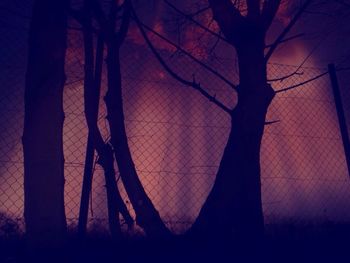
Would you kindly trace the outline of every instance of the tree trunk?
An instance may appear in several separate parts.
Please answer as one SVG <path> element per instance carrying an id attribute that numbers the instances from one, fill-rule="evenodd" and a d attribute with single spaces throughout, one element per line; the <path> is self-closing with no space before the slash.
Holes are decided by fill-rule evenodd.
<path id="1" fill-rule="evenodd" d="M 99 63 L 103 58 L 103 40 L 99 39 L 99 44 L 96 53 L 100 54 L 96 61 L 96 66 L 99 68 L 95 77 L 99 79 L 98 82 L 95 82 L 94 74 L 94 60 L 93 41 L 91 21 L 90 20 L 85 22 L 83 31 L 84 39 L 85 67 L 84 65 L 84 101 L 85 115 L 89 131 L 89 135 L 92 139 L 94 147 L 99 155 L 99 164 L 103 167 L 105 178 L 107 197 L 108 216 L 111 235 L 115 238 L 121 238 L 121 228 L 119 218 L 119 213 L 117 203 L 117 198 L 121 196 L 117 194 L 115 175 L 113 152 L 109 145 L 105 144 L 102 137 L 97 124 L 100 92 L 100 76 L 102 69 L 99 65 Z"/>
<path id="2" fill-rule="evenodd" d="M 121 177 L 126 190 L 136 214 L 136 221 L 145 231 L 148 236 L 152 238 L 162 238 L 170 236 L 170 232 L 164 224 L 158 212 L 147 195 L 138 177 L 128 144 L 128 141 L 125 128 L 123 107 L 122 90 L 119 53 L 119 47 L 116 41 L 111 41 L 107 44 L 108 48 L 107 60 L 108 80 L 108 90 L 105 99 L 108 114 L 107 118 L 109 123 L 111 135 L 111 141 Z"/>
<path id="3" fill-rule="evenodd" d="M 264 58 L 263 45 L 252 47 L 246 43 L 237 49 L 240 73 L 240 84 L 238 90 L 238 103 L 231 116 L 231 129 L 214 185 L 194 224 L 188 234 L 199 234 L 208 237 L 222 237 L 237 240 L 249 240 L 259 238 L 263 235 L 264 226 L 261 196 L 260 169 L 260 150 L 267 110 L 274 96 L 273 90 L 266 80 L 266 64 Z"/>
<path id="4" fill-rule="evenodd" d="M 64 166 L 63 143 L 63 124 L 64 120 L 63 103 L 63 91 L 65 80 L 64 65 L 65 61 L 67 17 L 66 13 L 69 7 L 69 0 L 55 0 L 51 1 L 37 0 L 34 5 L 29 38 L 29 52 L 25 88 L 25 113 L 23 137 L 24 165 L 24 213 L 26 228 L 26 238 L 29 246 L 33 248 L 49 247 L 54 248 L 63 245 L 66 233 L 66 221 L 64 207 Z"/>
<path id="5" fill-rule="evenodd" d="M 123 201 L 118 189 L 115 175 L 113 150 L 110 145 L 106 144 L 103 139 L 97 124 L 99 103 L 102 68 L 103 61 L 104 41 L 102 35 L 98 37 L 96 50 L 95 77 L 94 74 L 94 53 L 91 16 L 89 8 L 88 6 L 85 10 L 85 16 L 83 24 L 85 62 L 84 75 L 84 99 L 85 115 L 89 131 L 89 135 L 99 156 L 98 163 L 103 167 L 106 186 L 109 226 L 112 237 L 116 240 L 121 239 L 121 229 L 119 217 L 120 212 L 129 226 L 133 225 L 133 220 L 128 211 Z"/>

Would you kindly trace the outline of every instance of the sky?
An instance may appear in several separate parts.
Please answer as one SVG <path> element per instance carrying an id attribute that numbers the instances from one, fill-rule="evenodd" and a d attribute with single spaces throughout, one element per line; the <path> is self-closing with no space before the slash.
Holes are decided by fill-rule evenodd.
<path id="1" fill-rule="evenodd" d="M 194 92 L 184 88 L 169 77 L 147 49 L 133 24 L 127 41 L 122 50 L 122 61 L 130 61 L 123 65 L 127 126 L 131 148 L 141 179 L 164 219 L 193 220 L 213 181 L 228 132 L 228 118 L 205 99 Z M 262 158 L 264 208 L 272 223 L 275 217 L 283 218 L 296 217 L 300 219 L 315 218 L 338 220 L 350 217 L 350 186 L 346 172 L 329 82 L 326 78 L 312 83 L 304 89 L 281 95 L 272 103 L 267 119 L 281 119 L 281 123 L 267 128 L 264 140 Z M 0 84 L 0 121 L 6 125 L 0 125 L 0 201 L 17 217 L 23 202 L 21 183 L 22 178 L 21 127 L 23 120 L 23 93 L 28 31 L 32 1 L 4 0 L 0 6 Z M 327 0 L 326 4 L 307 12 L 297 25 L 291 34 L 304 33 L 304 37 L 289 42 L 281 47 L 271 61 L 269 75 L 274 78 L 290 74 L 303 62 L 302 74 L 280 83 L 273 84 L 276 89 L 292 85 L 323 72 L 329 62 L 344 68 L 350 67 L 350 61 L 346 58 L 350 54 L 348 34 L 350 8 Z M 65 141 L 67 185 L 67 200 L 74 200 L 66 206 L 68 218 L 76 216 L 82 172 L 86 137 L 82 107 L 82 62 L 81 37 L 74 31 L 70 31 L 67 55 L 67 67 L 68 83 L 65 90 L 65 106 L 66 114 Z M 185 22 L 160 0 L 148 1 L 136 1 L 138 14 L 146 24 L 176 42 L 180 42 L 187 49 L 231 80 L 237 82 L 236 75 L 235 56 L 233 48 L 220 41 L 211 55 L 207 51 L 216 41 L 192 25 L 181 26 L 181 38 L 178 38 L 176 21 Z M 185 77 L 192 78 L 193 74 L 210 92 L 232 107 L 236 102 L 234 93 L 207 72 L 163 42 L 152 36 L 155 44 L 161 51 L 167 61 Z M 105 216 L 105 198 L 101 170 L 96 171 L 93 200 L 95 216 Z M 269 43 L 289 20 L 294 10 L 285 4 L 274 23 L 267 41 Z M 350 110 L 350 92 L 345 92 L 350 81 L 346 70 L 339 72 L 348 117 Z M 171 1 L 189 14 L 198 8 L 195 1 Z M 210 11 L 197 17 L 204 24 L 210 22 Z M 104 109 L 102 105 L 100 125 L 105 137 L 107 128 L 103 117 Z M 212 22 L 211 29 L 218 28 Z M 198 44 L 198 35 L 202 36 Z"/>

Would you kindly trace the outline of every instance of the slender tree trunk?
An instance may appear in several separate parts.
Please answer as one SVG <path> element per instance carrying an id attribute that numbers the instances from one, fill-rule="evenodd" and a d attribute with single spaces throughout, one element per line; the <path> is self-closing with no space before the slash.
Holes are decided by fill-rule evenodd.
<path id="1" fill-rule="evenodd" d="M 110 232 L 115 239 L 121 239 L 121 228 L 119 218 L 119 213 L 121 213 L 129 226 L 133 225 L 133 220 L 128 211 L 123 201 L 117 186 L 115 175 L 113 150 L 110 145 L 106 144 L 103 139 L 97 124 L 100 93 L 100 89 L 102 69 L 104 42 L 102 36 L 98 37 L 96 52 L 96 57 L 95 78 L 94 75 L 94 56 L 93 41 L 91 19 L 89 15 L 90 10 L 85 10 L 84 29 L 83 31 L 84 39 L 85 65 L 84 93 L 85 109 L 85 115 L 89 130 L 89 135 L 99 156 L 98 163 L 103 167 L 106 185 L 107 199 L 108 215 Z"/>
<path id="2" fill-rule="evenodd" d="M 107 120 L 108 118 L 111 134 L 111 141 L 121 177 L 128 195 L 136 213 L 136 221 L 145 231 L 150 238 L 162 238 L 170 236 L 170 232 L 164 224 L 158 212 L 147 195 L 138 177 L 128 144 L 124 120 L 121 75 L 120 68 L 119 47 L 116 41 L 111 41 L 107 44 L 108 48 L 107 60 L 108 78 L 108 91 L 105 98 L 108 113 Z"/>
<path id="3" fill-rule="evenodd" d="M 121 229 L 118 216 L 119 214 L 117 203 L 116 201 L 118 196 L 116 186 L 113 153 L 109 145 L 105 144 L 99 130 L 97 124 L 100 90 L 99 83 L 95 83 L 93 74 L 94 70 L 94 59 L 92 30 L 91 21 L 85 23 L 83 33 L 84 31 L 85 70 L 84 89 L 84 99 L 85 115 L 87 122 L 89 131 L 89 135 L 92 139 L 94 147 L 99 155 L 99 163 L 103 168 L 105 177 L 107 197 L 107 201 L 109 225 L 110 231 L 113 237 L 117 238 L 121 236 Z M 103 50 L 103 41 L 102 44 L 99 48 Z M 101 52 L 99 49 L 97 52 Z M 101 74 L 99 71 L 97 74 Z"/>
<path id="4" fill-rule="evenodd" d="M 63 104 L 63 91 L 65 80 L 64 64 L 65 62 L 67 18 L 66 13 L 69 6 L 69 0 L 36 0 L 34 6 L 29 39 L 29 53 L 26 77 L 25 92 L 25 115 L 23 136 L 24 166 L 24 213 L 26 228 L 26 236 L 29 246 L 34 248 L 47 247 L 52 248 L 63 245 L 66 234 L 66 221 L 64 207 L 64 166 L 63 143 L 63 123 L 64 119 Z"/>
<path id="5" fill-rule="evenodd" d="M 274 96 L 274 91 L 266 82 L 266 64 L 264 59 L 263 44 L 253 48 L 246 43 L 237 49 L 240 73 L 240 83 L 238 91 L 238 103 L 231 116 L 231 129 L 214 185 L 197 219 L 189 233 L 200 234 L 209 237 L 217 236 L 237 240 L 248 240 L 259 238 L 263 235 L 264 224 L 261 197 L 260 168 L 260 150 L 267 110 Z"/>

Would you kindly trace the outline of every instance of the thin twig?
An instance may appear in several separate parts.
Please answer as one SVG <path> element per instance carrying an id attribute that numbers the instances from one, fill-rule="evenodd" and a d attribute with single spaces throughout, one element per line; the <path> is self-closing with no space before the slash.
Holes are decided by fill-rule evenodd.
<path id="1" fill-rule="evenodd" d="M 326 72 L 325 72 L 314 77 L 298 84 L 285 88 L 275 91 L 276 94 L 279 93 L 291 90 L 304 85 L 308 83 L 316 80 L 320 78 L 329 73 L 327 70 Z"/>
<path id="2" fill-rule="evenodd" d="M 265 122 L 265 126 L 271 125 L 277 123 L 282 122 L 279 120 L 276 120 L 272 121 L 267 121 Z"/>
<path id="3" fill-rule="evenodd" d="M 205 12 L 210 9 L 210 6 L 205 6 L 207 7 L 204 7 L 191 14 L 189 14 L 189 16 L 194 17 L 204 12 Z"/>
<path id="4" fill-rule="evenodd" d="M 289 78 L 295 75 L 299 75 L 299 76 L 304 74 L 304 72 L 298 72 L 299 68 L 298 69 L 292 72 L 292 73 L 285 76 L 273 79 L 269 79 L 266 81 L 271 82 L 275 82 L 280 81 L 280 82 L 284 81 L 284 80 Z"/>
<path id="5" fill-rule="evenodd" d="M 279 42 L 279 44 L 287 42 L 293 40 L 297 38 L 303 37 L 305 34 L 303 33 L 299 33 L 301 34 L 297 34 L 287 38 L 283 39 Z M 264 47 L 266 48 L 271 48 L 273 44 L 269 44 Z"/>

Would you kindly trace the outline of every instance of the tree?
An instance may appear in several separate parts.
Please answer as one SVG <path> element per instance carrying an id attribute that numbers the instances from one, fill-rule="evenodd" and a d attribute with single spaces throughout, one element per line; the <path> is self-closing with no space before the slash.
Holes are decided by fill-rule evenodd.
<path id="1" fill-rule="evenodd" d="M 275 92 L 267 80 L 267 63 L 274 51 L 297 21 L 306 8 L 311 4 L 310 0 L 304 2 L 300 9 L 269 49 L 265 52 L 265 43 L 266 35 L 282 1 L 280 0 L 261 1 L 257 0 L 248 0 L 244 2 L 248 12 L 244 17 L 239 10 L 231 1 L 225 0 L 216 1 L 208 0 L 213 16 L 226 39 L 235 49 L 237 54 L 239 70 L 239 85 L 236 90 L 238 95 L 238 103 L 231 113 L 231 129 L 227 144 L 222 158 L 215 183 L 192 229 L 203 229 L 210 231 L 214 225 L 220 225 L 232 230 L 240 239 L 248 239 L 263 236 L 264 225 L 261 196 L 260 167 L 260 150 L 267 110 L 274 97 Z"/>
<path id="2" fill-rule="evenodd" d="M 170 232 L 162 221 L 161 217 L 150 199 L 147 195 L 138 176 L 128 144 L 128 140 L 125 127 L 122 91 L 122 82 L 120 66 L 120 48 L 123 43 L 128 31 L 130 16 L 130 0 L 125 0 L 120 5 L 119 1 L 110 1 L 110 13 L 106 16 L 102 9 L 99 1 L 87 1 L 90 9 L 93 10 L 94 15 L 99 25 L 100 34 L 107 47 L 107 69 L 108 87 L 105 99 L 107 111 L 107 117 L 111 138 L 110 142 L 112 147 L 108 144 L 104 143 L 97 126 L 97 116 L 99 92 L 95 85 L 95 90 L 93 87 L 93 60 L 92 33 L 93 29 L 90 19 L 82 19 L 78 12 L 73 12 L 76 19 L 81 22 L 84 26 L 85 66 L 85 112 L 91 138 L 100 157 L 100 163 L 103 167 L 105 171 L 107 189 L 109 212 L 109 217 L 111 229 L 114 233 L 120 232 L 120 227 L 117 226 L 113 219 L 119 209 L 127 221 L 132 221 L 125 208 L 117 189 L 112 190 L 116 185 L 115 181 L 113 163 L 114 162 L 113 153 L 118 166 L 121 178 L 136 214 L 136 221 L 145 231 L 148 236 L 154 238 L 166 237 L 170 236 Z M 119 27 L 117 30 L 118 15 L 122 13 Z M 119 200 L 114 204 L 113 200 Z"/>
<path id="3" fill-rule="evenodd" d="M 145 231 L 150 238 L 164 238 L 170 236 L 170 233 L 163 222 L 158 212 L 150 199 L 147 195 L 138 176 L 128 144 L 128 140 L 125 127 L 124 116 L 122 90 L 122 82 L 120 66 L 120 48 L 125 38 L 128 31 L 130 15 L 131 1 L 127 0 L 123 2 L 123 18 L 118 32 L 115 32 L 115 21 L 117 6 L 112 9 L 106 31 L 107 55 L 107 66 L 108 90 L 105 99 L 107 110 L 107 117 L 109 124 L 111 136 L 111 141 L 121 177 L 126 190 L 136 214 L 136 221 Z"/>
<path id="4" fill-rule="evenodd" d="M 260 150 L 267 110 L 274 97 L 275 93 L 267 79 L 267 62 L 279 44 L 286 41 L 286 36 L 312 1 L 308 0 L 303 3 L 298 11 L 272 45 L 268 46 L 265 43 L 267 33 L 282 1 L 280 0 L 250 0 L 242 1 L 220 0 L 207 0 L 214 19 L 217 23 L 223 35 L 213 32 L 207 28 L 203 28 L 228 43 L 235 49 L 237 55 L 239 71 L 239 85 L 235 87 L 238 99 L 237 105 L 231 110 L 211 95 L 198 83 L 184 79 L 171 69 L 156 50 L 145 32 L 145 28 L 151 31 L 205 67 L 213 73 L 218 74 L 213 70 L 208 68 L 185 51 L 142 23 L 133 11 L 135 19 L 146 41 L 157 58 L 170 75 L 182 83 L 195 89 L 230 115 L 231 121 L 231 128 L 226 146 L 220 163 L 215 182 L 195 222 L 189 231 L 188 235 L 198 235 L 206 237 L 234 238 L 238 240 L 246 240 L 259 239 L 263 236 L 264 224 L 261 195 L 260 168 Z M 193 20 L 192 16 L 185 17 Z"/>
<path id="5" fill-rule="evenodd" d="M 29 38 L 29 51 L 25 87 L 25 115 L 23 137 L 24 163 L 24 190 L 25 196 L 24 213 L 28 245 L 35 248 L 40 247 L 55 247 L 63 245 L 66 233 L 66 221 L 64 207 L 64 178 L 63 131 L 64 114 L 63 109 L 63 90 L 65 79 L 64 64 L 65 60 L 67 27 L 67 11 L 69 7 L 69 0 L 56 0 L 52 1 L 36 0 L 34 6 Z"/>
<path id="6" fill-rule="evenodd" d="M 264 128 L 267 110 L 274 96 L 274 91 L 267 81 L 266 59 L 264 54 L 266 33 L 279 7 L 280 0 L 265 1 L 261 11 L 260 7 L 261 1 L 256 0 L 246 1 L 247 9 L 247 16 L 243 16 L 239 10 L 231 1 L 225 0 L 216 1 L 208 0 L 214 17 L 225 37 L 236 50 L 238 59 L 240 84 L 237 89 L 238 103 L 231 113 L 231 129 L 214 185 L 192 229 L 212 232 L 215 226 L 219 225 L 224 229 L 230 229 L 240 239 L 257 237 L 263 234 L 264 224 L 261 197 L 260 166 L 260 149 Z"/>
<path id="7" fill-rule="evenodd" d="M 101 81 L 104 47 L 104 41 L 103 34 L 99 33 L 96 50 L 96 59 L 94 59 L 93 31 L 92 22 L 92 14 L 93 2 L 86 0 L 84 3 L 84 7 L 81 13 L 75 13 L 75 15 L 81 23 L 83 27 L 85 61 L 84 66 L 84 97 L 85 115 L 89 131 L 89 136 L 88 141 L 91 140 L 93 146 L 96 150 L 99 156 L 98 162 L 102 167 L 104 171 L 106 185 L 108 213 L 110 231 L 115 240 L 121 238 L 121 228 L 119 218 L 119 213 L 121 213 L 130 228 L 133 224 L 133 220 L 128 211 L 123 201 L 117 186 L 115 175 L 113 151 L 110 145 L 104 142 L 97 123 Z M 80 233 L 84 234 L 86 225 L 87 211 L 81 213 L 80 224 Z M 83 186 L 83 191 L 82 200 L 84 197 L 84 193 L 87 192 L 87 203 L 90 194 L 90 190 L 85 190 Z M 87 208 L 87 206 L 81 205 L 81 209 Z M 83 182 L 86 183 L 86 177 Z M 81 223 L 83 219 L 85 223 Z"/>

